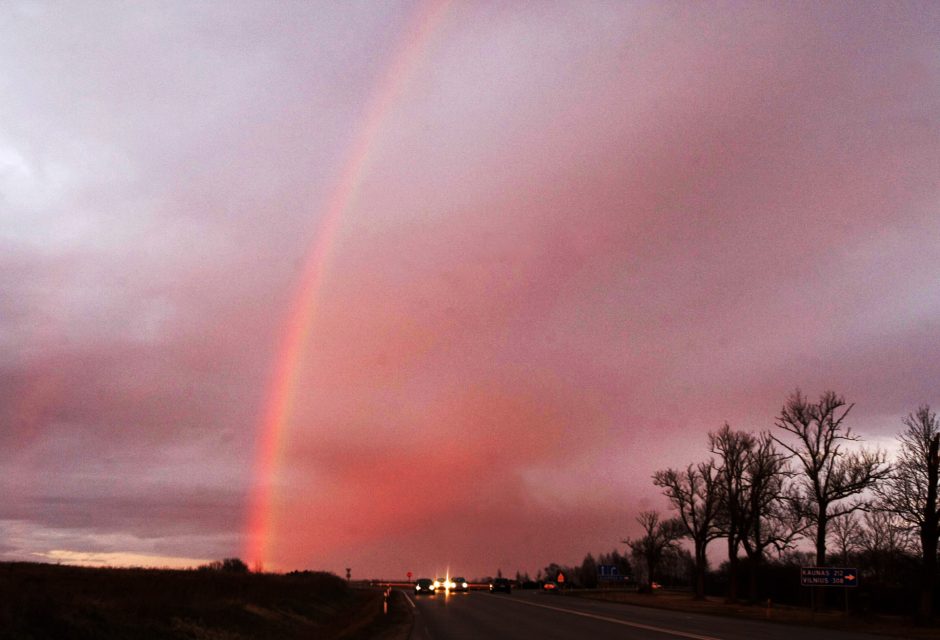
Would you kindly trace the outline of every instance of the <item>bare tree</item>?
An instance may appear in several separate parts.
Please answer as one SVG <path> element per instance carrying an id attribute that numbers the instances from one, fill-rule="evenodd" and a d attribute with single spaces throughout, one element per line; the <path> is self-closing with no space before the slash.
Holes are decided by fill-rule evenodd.
<path id="1" fill-rule="evenodd" d="M 895 467 L 878 492 L 880 500 L 879 507 L 894 514 L 918 533 L 921 553 L 921 572 L 919 588 L 918 620 L 926 624 L 933 619 L 933 601 L 937 583 L 938 568 L 937 563 L 938 541 L 940 537 L 940 509 L 938 505 L 938 495 L 940 472 L 940 422 L 929 406 L 925 405 L 902 420 L 906 428 L 898 437 L 901 445 Z"/>
<path id="2" fill-rule="evenodd" d="M 718 483 L 720 499 L 720 514 L 717 522 L 722 536 L 727 539 L 729 574 L 729 588 L 728 599 L 731 603 L 737 600 L 738 584 L 738 552 L 741 545 L 747 509 L 746 498 L 747 489 L 745 477 L 748 455 L 755 443 L 754 436 L 748 432 L 732 430 L 729 424 L 725 423 L 719 431 L 708 433 L 710 450 L 719 457 Z"/>
<path id="3" fill-rule="evenodd" d="M 897 515 L 888 511 L 877 510 L 864 513 L 862 520 L 864 525 L 858 530 L 858 544 L 861 549 L 871 554 L 889 554 L 908 553 L 917 548 L 913 532 L 907 524 Z"/>
<path id="4" fill-rule="evenodd" d="M 842 565 L 848 565 L 849 561 L 849 554 L 857 550 L 860 546 L 862 538 L 862 533 L 860 529 L 860 524 L 856 513 L 852 512 L 830 520 L 829 535 L 835 546 L 841 559 Z"/>
<path id="5" fill-rule="evenodd" d="M 777 451 L 772 436 L 767 432 L 762 432 L 751 442 L 752 446 L 746 453 L 744 472 L 744 493 L 742 503 L 742 526 L 740 539 L 749 561 L 749 601 L 757 601 L 757 578 L 768 547 L 773 547 L 779 552 L 789 547 L 806 527 L 806 521 L 797 496 L 793 495 L 787 483 L 788 473 L 786 457 Z"/>
<path id="6" fill-rule="evenodd" d="M 694 542 L 694 593 L 697 600 L 705 597 L 704 580 L 707 569 L 707 558 L 706 551 L 708 543 L 721 535 L 715 521 L 719 506 L 718 469 L 712 459 L 697 465 L 690 464 L 682 471 L 671 469 L 657 471 L 653 476 L 654 484 L 663 488 L 664 492 L 678 513 L 678 517 L 683 526 L 684 534 Z"/>
<path id="7" fill-rule="evenodd" d="M 861 449 L 850 451 L 843 450 L 842 443 L 861 440 L 843 422 L 854 405 L 846 405 L 845 399 L 831 391 L 823 393 L 818 403 L 811 403 L 797 390 L 787 399 L 776 422 L 777 428 L 795 437 L 795 443 L 785 441 L 774 436 L 774 440 L 797 460 L 803 473 L 800 489 L 809 509 L 809 517 L 815 528 L 816 563 L 825 567 L 827 527 L 830 520 L 864 507 L 865 503 L 857 498 L 888 473 L 883 452 Z"/>
<path id="8" fill-rule="evenodd" d="M 864 514 L 861 520 L 863 525 L 860 529 L 859 546 L 863 564 L 870 573 L 873 582 L 896 587 L 900 586 L 904 580 L 901 568 L 904 564 L 913 565 L 914 551 L 916 547 L 916 536 L 907 524 L 897 515 L 886 511 L 871 511 Z"/>
<path id="9" fill-rule="evenodd" d="M 643 529 L 644 535 L 637 539 L 627 539 L 622 541 L 629 546 L 635 557 L 642 558 L 645 562 L 647 571 L 646 580 L 646 586 L 651 588 L 655 573 L 659 563 L 666 551 L 675 545 L 677 540 L 685 534 L 682 523 L 677 519 L 660 520 L 659 514 L 654 511 L 645 511 L 640 513 L 636 519 Z"/>

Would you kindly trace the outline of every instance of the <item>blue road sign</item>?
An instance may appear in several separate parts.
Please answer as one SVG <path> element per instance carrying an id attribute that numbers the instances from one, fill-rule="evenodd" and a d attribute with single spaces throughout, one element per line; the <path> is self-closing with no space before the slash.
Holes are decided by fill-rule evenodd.
<path id="1" fill-rule="evenodd" d="M 619 572 L 617 566 L 613 565 L 597 565 L 597 575 L 599 581 L 608 582 L 624 581 L 624 577 Z"/>
<path id="2" fill-rule="evenodd" d="M 821 586 L 854 587 L 858 587 L 858 570 L 854 568 L 818 567 L 801 567 L 800 572 L 801 586 Z"/>

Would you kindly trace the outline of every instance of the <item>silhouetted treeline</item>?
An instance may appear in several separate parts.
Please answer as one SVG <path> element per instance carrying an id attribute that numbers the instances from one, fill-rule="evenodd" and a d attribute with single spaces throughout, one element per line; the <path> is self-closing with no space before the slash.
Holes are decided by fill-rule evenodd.
<path id="1" fill-rule="evenodd" d="M 683 540 L 691 541 L 695 554 L 690 570 L 695 598 L 718 593 L 735 602 L 746 579 L 749 602 L 763 602 L 768 598 L 791 603 L 807 602 L 818 609 L 837 597 L 844 607 L 844 588 L 800 588 L 799 566 L 858 566 L 861 584 L 849 594 L 858 609 L 913 613 L 922 622 L 930 622 L 937 605 L 937 551 L 940 534 L 940 512 L 938 508 L 940 424 L 928 405 L 902 419 L 905 429 L 898 436 L 900 451 L 891 462 L 883 451 L 863 447 L 847 421 L 853 406 L 833 391 L 825 392 L 813 403 L 798 390 L 787 398 L 770 429 L 758 432 L 735 429 L 727 423 L 707 436 L 708 459 L 681 468 L 657 471 L 652 478 L 670 501 L 675 517 L 666 520 L 654 512 L 643 512 L 637 519 L 645 534 L 626 543 L 647 569 L 643 580 L 648 584 L 657 578 L 661 560 Z M 717 572 L 709 573 L 706 551 L 710 542 L 721 539 L 726 545 L 726 559 Z M 811 544 L 814 554 L 797 551 Z"/>
<path id="2" fill-rule="evenodd" d="M 650 510 L 637 516 L 643 534 L 625 541 L 630 559 L 615 552 L 595 558 L 588 553 L 580 567 L 562 567 L 554 563 L 545 568 L 546 576 L 562 571 L 573 586 L 598 587 L 597 565 L 622 565 L 621 573 L 632 576 L 641 590 L 651 591 L 654 584 L 689 588 L 694 597 L 719 596 L 736 602 L 745 590 L 747 602 L 844 607 L 848 588 L 848 607 L 857 612 L 912 614 L 919 623 L 931 623 L 938 608 L 938 551 L 940 532 L 940 420 L 926 404 L 902 419 L 898 454 L 890 461 L 882 450 L 866 448 L 848 422 L 853 405 L 829 390 L 812 402 L 798 390 L 787 397 L 769 430 L 739 430 L 726 423 L 706 436 L 707 458 L 681 468 L 657 470 L 652 479 L 669 500 L 673 512 L 669 518 Z M 839 566 L 859 569 L 859 587 L 800 587 L 800 566 Z M 711 542 L 723 541 L 725 559 L 716 570 L 710 567 L 707 553 Z"/>
<path id="3" fill-rule="evenodd" d="M 204 565 L 199 566 L 197 570 L 204 571 L 218 571 L 230 573 L 248 573 L 249 569 L 246 563 L 239 558 L 236 557 L 232 558 L 226 558 L 220 561 L 214 561 Z"/>
<path id="4" fill-rule="evenodd" d="M 560 573 L 564 575 L 564 584 L 572 588 L 596 588 L 598 584 L 597 566 L 602 565 L 613 566 L 617 568 L 618 573 L 629 580 L 633 573 L 633 568 L 628 557 L 620 553 L 616 548 L 608 552 L 601 553 L 596 556 L 590 553 L 586 555 L 581 564 L 576 566 L 565 565 L 553 562 L 538 571 L 535 577 L 531 577 L 528 572 L 516 572 L 515 579 L 518 586 L 536 586 L 548 581 L 555 581 Z"/>

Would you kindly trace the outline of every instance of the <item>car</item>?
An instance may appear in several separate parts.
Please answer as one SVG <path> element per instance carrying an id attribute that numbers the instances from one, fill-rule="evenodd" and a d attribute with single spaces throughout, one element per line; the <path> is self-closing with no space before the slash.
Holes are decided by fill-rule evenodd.
<path id="1" fill-rule="evenodd" d="M 504 578 L 497 578 L 489 583 L 489 592 L 498 592 L 511 593 L 511 583 L 508 579 Z"/>
<path id="2" fill-rule="evenodd" d="M 438 577 L 433 583 L 435 590 L 443 590 L 448 591 L 454 588 L 454 584 L 449 578 L 443 577 Z"/>
<path id="3" fill-rule="evenodd" d="M 558 584 L 552 580 L 544 582 L 542 587 L 543 591 L 547 592 L 554 593 L 558 592 Z"/>
<path id="4" fill-rule="evenodd" d="M 467 592 L 469 588 L 469 584 L 464 577 L 455 577 L 452 581 L 451 589 L 455 591 Z"/>
<path id="5" fill-rule="evenodd" d="M 435 593 L 435 589 L 434 584 L 432 580 L 428 578 L 420 578 L 415 583 L 415 595 L 422 594 L 422 593 L 433 594 Z"/>

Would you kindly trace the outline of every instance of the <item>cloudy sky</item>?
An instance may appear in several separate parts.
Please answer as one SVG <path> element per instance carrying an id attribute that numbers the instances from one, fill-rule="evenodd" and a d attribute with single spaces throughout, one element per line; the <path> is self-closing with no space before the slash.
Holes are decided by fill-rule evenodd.
<path id="1" fill-rule="evenodd" d="M 0 11 L 0 559 L 176 565 L 245 553 L 253 494 L 267 495 L 266 568 L 352 569 L 357 577 L 454 572 L 477 576 L 574 562 L 637 533 L 636 512 L 667 505 L 649 481 L 653 471 L 706 458 L 705 435 L 727 420 L 736 428 L 768 429 L 788 393 L 799 387 L 811 397 L 832 388 L 856 404 L 849 421 L 869 442 L 889 444 L 903 415 L 925 402 L 940 406 L 940 13 L 935 3 L 347 2 L 12 2 Z M 287 410 L 269 473 L 258 461 L 286 338 L 316 247 L 326 248 L 292 367 Z"/>

